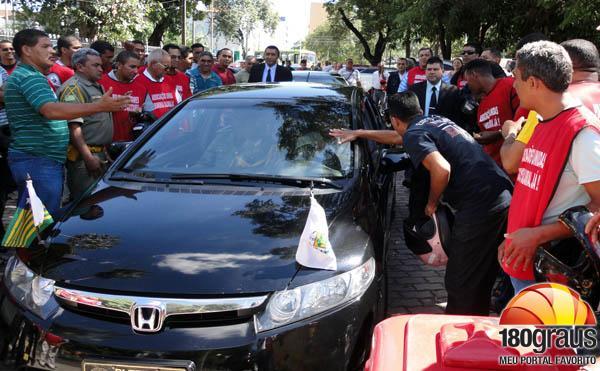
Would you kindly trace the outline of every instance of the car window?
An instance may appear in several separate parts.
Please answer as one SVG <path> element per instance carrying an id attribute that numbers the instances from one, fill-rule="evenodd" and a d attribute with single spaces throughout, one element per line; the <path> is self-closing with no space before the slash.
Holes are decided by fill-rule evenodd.
<path id="1" fill-rule="evenodd" d="M 268 101 L 248 99 L 201 99 L 191 101 L 146 141 L 126 163 L 124 168 L 130 171 L 197 174 L 256 174 L 297 177 L 325 177 L 330 178 L 345 177 L 351 174 L 353 166 L 353 154 L 351 144 L 338 144 L 336 139 L 328 135 L 331 128 L 349 128 L 351 122 L 350 105 L 344 100 L 322 100 L 298 98 L 298 99 Z"/>

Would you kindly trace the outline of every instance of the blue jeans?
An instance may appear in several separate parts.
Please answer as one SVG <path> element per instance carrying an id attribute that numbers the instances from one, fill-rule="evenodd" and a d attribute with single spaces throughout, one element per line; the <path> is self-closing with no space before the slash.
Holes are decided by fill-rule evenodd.
<path id="1" fill-rule="evenodd" d="M 19 201 L 23 195 L 26 187 L 26 180 L 28 175 L 30 176 L 36 193 L 50 214 L 56 219 L 59 213 L 63 189 L 64 171 L 64 167 L 62 163 L 45 157 L 36 156 L 20 151 L 9 149 L 8 154 L 8 163 L 19 192 Z"/>
<path id="2" fill-rule="evenodd" d="M 522 280 L 517 278 L 511 277 L 510 278 L 511 282 L 514 289 L 514 295 L 516 295 L 522 290 L 527 287 L 536 283 L 536 281 L 534 280 Z"/>

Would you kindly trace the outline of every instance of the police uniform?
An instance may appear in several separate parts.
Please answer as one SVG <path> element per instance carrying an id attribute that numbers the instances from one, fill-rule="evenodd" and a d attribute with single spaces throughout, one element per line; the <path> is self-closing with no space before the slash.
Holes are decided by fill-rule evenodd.
<path id="1" fill-rule="evenodd" d="M 105 152 L 105 147 L 111 143 L 113 135 L 112 115 L 108 112 L 102 112 L 88 116 L 69 120 L 69 124 L 77 124 L 81 125 L 82 134 L 85 142 L 93 155 L 105 163 L 107 159 Z M 58 94 L 61 102 L 70 103 L 92 103 L 98 101 L 104 93 L 102 86 L 97 82 L 92 82 L 80 73 L 76 73 L 73 77 L 60 87 Z M 67 182 L 71 195 L 71 199 L 76 199 L 90 186 L 98 179 L 89 174 L 85 165 L 83 158 L 74 146 L 70 143 L 67 155 Z"/>

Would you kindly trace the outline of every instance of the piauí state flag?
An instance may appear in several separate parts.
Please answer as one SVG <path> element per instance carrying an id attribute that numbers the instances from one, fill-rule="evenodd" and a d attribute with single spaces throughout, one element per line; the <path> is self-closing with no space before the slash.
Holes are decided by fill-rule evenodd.
<path id="1" fill-rule="evenodd" d="M 305 227 L 301 236 L 296 254 L 296 259 L 298 263 L 304 266 L 312 268 L 331 270 L 337 270 L 337 260 L 329 239 L 329 234 L 325 211 L 311 194 L 311 206 Z"/>
<path id="2" fill-rule="evenodd" d="M 18 203 L 16 211 L 2 241 L 1 245 L 5 247 L 25 248 L 30 246 L 36 235 L 40 233 L 46 228 L 53 223 L 53 219 L 46 209 L 41 201 L 36 194 L 31 180 L 27 180 L 25 192 L 21 196 Z"/>

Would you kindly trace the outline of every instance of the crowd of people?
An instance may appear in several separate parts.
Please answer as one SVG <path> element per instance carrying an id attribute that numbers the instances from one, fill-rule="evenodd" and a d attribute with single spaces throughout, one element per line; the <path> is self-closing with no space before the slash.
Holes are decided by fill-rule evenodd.
<path id="1" fill-rule="evenodd" d="M 409 70 L 406 59 L 398 59 L 397 69 L 386 77 L 380 69 L 374 73 L 373 82 L 382 81 L 375 89 L 386 89 L 390 120 L 394 130 L 333 130 L 330 134 L 344 142 L 365 138 L 388 144 L 402 144 L 414 166 L 407 174 L 411 190 L 409 210 L 412 225 L 435 214 L 441 202 L 454 210 L 454 223 L 446 251 L 448 258 L 445 281 L 448 298 L 446 314 L 489 315 L 491 294 L 500 266 L 509 278 L 515 293 L 534 282 L 534 260 L 537 249 L 557 245 L 573 234 L 559 219 L 559 215 L 571 207 L 584 206 L 595 213 L 585 230 L 596 242 L 600 233 L 600 56 L 593 42 L 579 39 L 565 41 L 560 44 L 549 41 L 541 34 L 531 34 L 519 41 L 511 76 L 499 65 L 502 55 L 496 48 L 483 49 L 475 43 L 464 44 L 461 58 L 453 59 L 453 71 L 445 74 L 443 62 L 426 46 L 419 50 L 417 66 Z M 377 101 L 382 97 L 375 91 L 372 98 Z"/>
<path id="2" fill-rule="evenodd" d="M 428 47 L 419 48 L 417 59 L 398 58 L 395 72 L 388 73 L 381 64 L 373 74 L 371 96 L 380 107 L 387 106 L 393 130 L 333 130 L 331 134 L 345 142 L 364 137 L 387 144 L 402 144 L 414 164 L 407 177 L 420 202 L 411 202 L 411 218 L 415 220 L 434 215 L 441 202 L 450 206 L 456 214 L 448 251 L 445 285 L 448 292 L 447 314 L 488 314 L 491 293 L 500 265 L 510 277 L 515 293 L 533 281 L 533 258 L 538 247 L 569 237 L 570 231 L 558 222 L 558 216 L 571 206 L 586 205 L 596 214 L 586 229 L 597 241 L 600 203 L 600 57 L 593 43 L 583 40 L 568 40 L 559 45 L 535 33 L 520 41 L 511 75 L 500 66 L 502 52 L 470 43 L 464 45 L 461 57 L 452 60 L 453 71 L 445 71 L 444 62 Z M 60 213 L 66 179 L 70 200 L 77 200 L 103 173 L 111 159 L 106 149 L 112 142 L 133 140 L 133 125 L 142 121 L 155 121 L 192 94 L 219 86 L 239 83 L 292 81 L 291 68 L 279 64 L 280 53 L 276 45 L 265 48 L 263 61 L 248 55 L 237 74 L 232 70 L 233 52 L 225 47 L 214 55 L 198 43 L 189 47 L 167 44 L 146 54 L 146 46 L 138 40 L 123 42 L 121 52 L 107 41 L 96 41 L 86 48 L 75 35 L 60 37 L 55 48 L 45 32 L 28 28 L 17 33 L 12 41 L 0 40 L 0 68 L 1 94 L 0 124 L 4 129 L 0 144 L 4 147 L 0 164 L 0 214 L 4 209 L 7 194 L 16 188 L 22 196 L 27 178 L 33 179 L 37 193 L 51 215 Z M 360 74 L 349 58 L 343 64 L 326 62 L 323 71 L 339 73 L 351 85 L 360 86 Z M 303 59 L 300 70 L 309 68 Z M 5 233 L 0 223 L 0 236 Z"/>

